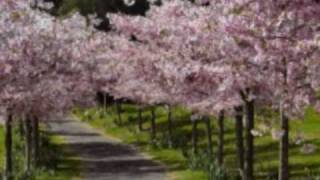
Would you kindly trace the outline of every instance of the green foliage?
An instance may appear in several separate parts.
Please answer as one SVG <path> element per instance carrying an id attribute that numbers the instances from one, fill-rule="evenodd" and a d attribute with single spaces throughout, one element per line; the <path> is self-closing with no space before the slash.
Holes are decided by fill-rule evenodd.
<path id="1" fill-rule="evenodd" d="M 0 126 L 0 135 L 1 133 L 0 138 L 0 164 L 1 170 L 3 166 L 2 167 L 4 160 L 4 145 L 3 147 L 4 143 L 4 138 L 3 133 L 4 135 L 4 130 L 2 126 Z"/>
<path id="2" fill-rule="evenodd" d="M 195 154 L 191 151 L 184 151 L 185 158 L 186 158 L 188 163 L 188 167 L 192 170 L 200 170 L 207 173 L 208 179 L 209 180 L 223 180 L 227 179 L 227 174 L 223 168 L 224 167 L 219 167 L 216 163 L 214 158 L 209 155 L 206 149 L 205 150 L 201 150 L 200 153 Z"/>
<path id="3" fill-rule="evenodd" d="M 95 13 L 100 17 L 105 17 L 106 12 L 119 12 L 119 11 L 130 14 L 138 14 L 142 15 L 143 14 L 148 10 L 149 6 L 149 5 L 146 0 L 136 0 L 136 2 L 134 6 L 129 7 L 125 5 L 124 5 L 123 1 L 117 0 L 65 0 L 61 0 L 61 2 L 57 8 L 56 9 L 56 14 L 61 15 L 65 15 L 75 10 L 79 11 L 81 14 L 86 15 Z"/>
<path id="4" fill-rule="evenodd" d="M 95 12 L 96 8 L 96 1 L 94 0 L 63 0 L 58 10 L 58 14 L 61 15 L 65 15 L 75 10 L 80 11 L 80 13 L 85 14 L 92 14 Z"/>
<path id="5" fill-rule="evenodd" d="M 227 174 L 223 168 L 218 166 L 217 165 L 213 163 L 214 164 L 209 164 L 207 171 L 208 175 L 208 180 L 224 180 L 228 179 Z"/>

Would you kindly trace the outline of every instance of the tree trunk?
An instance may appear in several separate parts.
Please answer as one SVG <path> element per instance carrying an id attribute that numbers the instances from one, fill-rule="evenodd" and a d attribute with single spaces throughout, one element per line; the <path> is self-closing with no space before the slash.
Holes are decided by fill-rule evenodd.
<path id="1" fill-rule="evenodd" d="M 253 180 L 254 178 L 254 173 L 253 175 L 254 167 L 254 137 L 251 133 L 254 127 L 254 101 L 246 101 L 245 104 L 246 123 L 246 147 L 247 149 L 245 159 L 245 175 L 244 179 L 247 180 Z"/>
<path id="2" fill-rule="evenodd" d="M 283 102 L 280 101 L 280 126 L 281 130 L 283 133 L 281 137 L 280 136 L 279 149 L 279 180 L 289 180 L 289 153 L 288 155 L 289 149 L 289 120 L 287 116 L 285 111 Z M 288 86 L 288 78 L 287 80 L 288 74 L 288 63 L 286 57 L 282 59 L 284 69 L 283 70 L 282 75 L 283 73 L 284 80 L 283 84 L 284 86 Z M 283 93 L 283 95 L 288 95 L 288 91 L 286 88 Z"/>
<path id="3" fill-rule="evenodd" d="M 24 120 L 20 118 L 19 117 L 18 125 L 20 138 L 21 137 L 22 139 L 25 135 L 24 126 L 24 121 L 23 123 Z"/>
<path id="4" fill-rule="evenodd" d="M 240 106 L 235 108 L 236 115 L 235 116 L 235 125 L 236 141 L 237 159 L 238 166 L 240 173 L 240 179 L 242 179 L 244 174 L 244 152 L 243 135 L 243 114 L 242 116 L 243 110 L 242 106 Z"/>
<path id="5" fill-rule="evenodd" d="M 168 144 L 171 149 L 173 145 L 172 138 L 172 111 L 171 106 L 168 106 L 168 118 L 167 116 L 168 122 Z"/>
<path id="6" fill-rule="evenodd" d="M 13 119 L 12 114 L 9 114 L 6 119 L 5 124 L 5 157 L 4 174 L 4 180 L 11 180 L 13 179 L 12 174 L 13 176 L 12 169 L 13 171 L 12 158 L 12 121 Z"/>
<path id="7" fill-rule="evenodd" d="M 217 162 L 219 166 L 222 166 L 223 165 L 224 153 L 223 155 L 224 147 L 224 111 L 222 111 L 219 113 L 218 120 L 218 136 L 217 147 L 218 145 L 217 154 Z"/>
<path id="8" fill-rule="evenodd" d="M 32 144 L 33 149 L 32 154 L 32 161 L 34 166 L 37 167 L 38 165 L 39 159 L 40 153 L 39 155 L 40 148 L 40 144 L 39 137 L 40 139 L 39 124 L 39 119 L 36 117 L 34 117 L 32 123 L 32 130 L 33 128 L 32 135 L 32 142 L 33 146 Z"/>
<path id="9" fill-rule="evenodd" d="M 117 113 L 118 117 L 118 124 L 121 125 L 122 125 L 122 119 L 121 114 L 122 108 L 121 107 L 121 103 L 117 101 L 116 104 Z"/>
<path id="10" fill-rule="evenodd" d="M 284 110 L 281 106 L 280 113 L 280 125 L 281 129 L 284 133 L 282 137 L 280 138 L 279 149 L 279 180 L 289 180 L 289 157 L 288 153 L 289 149 L 289 122 L 288 118 L 285 114 Z"/>
<path id="11" fill-rule="evenodd" d="M 103 93 L 103 115 L 106 116 L 107 112 L 107 98 L 105 93 Z"/>
<path id="12" fill-rule="evenodd" d="M 24 172 L 27 177 L 30 175 L 31 171 L 31 165 L 32 157 L 31 159 L 32 147 L 32 128 L 30 116 L 27 116 L 26 121 L 25 119 L 26 136 L 25 141 L 26 139 L 25 150 L 25 157 Z"/>
<path id="13" fill-rule="evenodd" d="M 143 123 L 142 112 L 142 108 L 140 107 L 138 107 L 138 128 L 140 132 L 143 131 Z"/>
<path id="14" fill-rule="evenodd" d="M 151 141 L 152 139 L 153 143 L 156 138 L 156 122 L 155 122 L 156 120 L 155 107 L 152 107 L 151 110 Z"/>
<path id="15" fill-rule="evenodd" d="M 197 143 L 198 139 L 198 135 L 197 130 L 198 120 L 194 120 L 190 121 L 192 122 L 192 150 L 193 154 L 197 154 L 198 150 L 198 141 Z"/>
<path id="16" fill-rule="evenodd" d="M 213 156 L 212 147 L 212 132 L 210 119 L 209 117 L 205 117 L 205 119 L 204 119 L 206 124 L 207 140 L 207 145 L 208 153 L 210 160 Z"/>

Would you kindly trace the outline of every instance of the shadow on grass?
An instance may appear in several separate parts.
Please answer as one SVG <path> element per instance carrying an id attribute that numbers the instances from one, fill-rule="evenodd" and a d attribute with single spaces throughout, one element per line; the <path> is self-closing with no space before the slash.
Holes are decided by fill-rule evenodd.
<path id="1" fill-rule="evenodd" d="M 98 133 L 73 133 L 61 131 L 57 131 L 53 132 L 47 132 L 48 135 L 56 135 L 58 134 L 60 136 L 76 136 L 74 137 L 81 136 L 97 136 L 100 134 Z"/>
<path id="2" fill-rule="evenodd" d="M 300 146 L 295 145 L 291 145 L 289 155 L 290 161 L 289 159 L 290 167 L 290 176 L 295 179 L 318 179 L 320 176 L 320 162 L 315 160 L 313 161 L 303 162 L 303 159 L 312 157 L 318 159 L 318 157 L 311 155 L 313 154 L 307 155 L 303 155 L 299 150 Z M 266 143 L 262 145 L 255 147 L 256 157 L 257 160 L 261 159 L 276 162 L 278 161 L 278 144 L 277 140 L 272 142 Z M 258 169 L 261 175 L 257 175 L 257 178 L 267 179 L 274 176 L 276 180 L 278 169 L 278 163 L 271 163 L 273 164 L 266 165 L 262 168 Z M 319 147 L 320 145 L 320 140 L 310 140 L 311 144 L 311 142 Z M 295 162 L 300 158 L 301 162 Z"/>

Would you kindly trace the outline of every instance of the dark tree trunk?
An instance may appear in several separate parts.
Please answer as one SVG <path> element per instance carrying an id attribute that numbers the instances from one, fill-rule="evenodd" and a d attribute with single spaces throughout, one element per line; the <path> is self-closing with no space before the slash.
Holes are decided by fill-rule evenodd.
<path id="1" fill-rule="evenodd" d="M 103 115 L 106 116 L 107 112 L 107 97 L 105 93 L 103 93 Z"/>
<path id="2" fill-rule="evenodd" d="M 246 124 L 246 147 L 247 149 L 245 159 L 245 172 L 244 179 L 247 180 L 253 180 L 254 178 L 254 173 L 253 175 L 254 169 L 254 137 L 251 133 L 254 127 L 254 101 L 246 101 L 245 104 Z"/>
<path id="3" fill-rule="evenodd" d="M 209 117 L 205 117 L 204 121 L 205 120 L 206 127 L 207 139 L 207 145 L 208 153 L 210 160 L 213 156 L 212 145 L 212 132 L 210 119 Z"/>
<path id="4" fill-rule="evenodd" d="M 25 136 L 24 125 L 24 121 L 23 123 L 24 120 L 20 118 L 19 117 L 18 126 L 19 130 L 19 134 L 22 138 Z"/>
<path id="5" fill-rule="evenodd" d="M 289 120 L 287 116 L 285 111 L 283 102 L 281 102 L 280 105 L 280 127 L 282 132 L 283 130 L 283 134 L 280 138 L 279 147 L 279 180 L 289 180 L 290 178 L 289 165 Z M 283 58 L 282 61 L 284 69 L 283 70 L 282 74 L 284 78 L 283 86 L 288 86 L 288 78 L 287 80 L 288 74 L 288 63 L 286 58 Z M 283 93 L 284 95 L 288 95 L 288 91 L 286 89 Z"/>
<path id="6" fill-rule="evenodd" d="M 198 150 L 198 135 L 197 130 L 198 120 L 193 120 L 191 121 L 192 123 L 192 150 L 193 154 L 197 154 Z"/>
<path id="7" fill-rule="evenodd" d="M 12 121 L 13 119 L 12 114 L 9 114 L 7 118 L 6 117 L 5 126 L 5 157 L 4 174 L 4 180 L 11 180 L 13 179 L 12 175 L 13 177 L 12 169 L 13 171 L 12 158 Z"/>
<path id="8" fill-rule="evenodd" d="M 121 103 L 117 101 L 116 104 L 117 113 L 118 119 L 118 124 L 121 125 L 122 125 L 122 121 L 121 112 L 122 112 Z"/>
<path id="9" fill-rule="evenodd" d="M 172 111 L 171 106 L 168 106 L 168 118 L 167 116 L 168 124 L 168 143 L 169 147 L 172 147 L 173 146 L 172 137 L 172 128 L 173 130 L 172 126 L 173 122 L 172 124 Z"/>
<path id="10" fill-rule="evenodd" d="M 142 111 L 142 107 L 138 107 L 138 128 L 140 132 L 143 131 L 143 122 Z"/>
<path id="11" fill-rule="evenodd" d="M 244 152 L 243 135 L 243 108 L 240 106 L 235 108 L 236 115 L 235 116 L 235 129 L 236 141 L 237 159 L 238 167 L 240 174 L 241 179 L 243 178 L 244 172 Z"/>
<path id="12" fill-rule="evenodd" d="M 289 180 L 289 153 L 288 155 L 289 149 L 289 121 L 287 116 L 286 116 L 284 111 L 282 107 L 281 109 L 280 112 L 280 127 L 281 129 L 284 133 L 282 137 L 280 138 L 279 149 L 279 180 Z"/>
<path id="13" fill-rule="evenodd" d="M 153 142 L 156 138 L 156 112 L 155 107 L 152 107 L 151 110 L 151 139 Z"/>
<path id="14" fill-rule="evenodd" d="M 223 165 L 224 153 L 223 155 L 224 149 L 224 111 L 222 111 L 219 113 L 218 120 L 218 136 L 217 147 L 218 145 L 217 150 L 217 162 L 219 166 L 221 166 Z"/>
<path id="15" fill-rule="evenodd" d="M 25 119 L 26 136 L 25 141 L 26 139 L 25 150 L 25 157 L 24 172 L 26 176 L 29 176 L 31 171 L 31 167 L 32 155 L 32 126 L 30 116 L 27 116 L 26 121 Z"/>
<path id="16" fill-rule="evenodd" d="M 38 165 L 39 159 L 40 153 L 39 155 L 40 147 L 40 138 L 39 123 L 39 119 L 36 117 L 34 117 L 32 121 L 32 130 L 33 128 L 32 135 L 32 145 L 33 149 L 32 154 L 32 161 L 34 166 L 37 167 Z"/>

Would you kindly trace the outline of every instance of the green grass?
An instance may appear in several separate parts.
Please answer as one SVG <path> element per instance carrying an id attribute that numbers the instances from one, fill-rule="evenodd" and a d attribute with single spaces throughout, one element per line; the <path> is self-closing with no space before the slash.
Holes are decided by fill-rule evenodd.
<path id="1" fill-rule="evenodd" d="M 2 126 L 0 126 L 0 135 L 1 133 L 0 138 L 0 145 L 1 143 L 0 150 L 0 166 L 2 170 L 4 158 L 4 145 L 3 147 L 4 142 L 4 138 L 3 133 L 4 135 L 4 130 Z"/>
<path id="2" fill-rule="evenodd" d="M 42 131 L 41 142 L 41 148 L 40 157 L 39 168 L 32 170 L 32 174 L 29 180 L 69 180 L 77 178 L 79 174 L 79 169 L 80 165 L 75 161 L 73 160 L 73 156 L 71 153 L 71 151 L 64 147 L 62 139 L 56 136 L 51 136 Z M 15 180 L 20 180 L 23 176 L 24 152 L 24 146 L 25 144 L 23 139 L 18 133 L 17 128 L 14 128 L 13 135 L 13 162 L 14 168 L 13 172 Z M 2 126 L 0 126 L 0 134 L 1 132 L 0 141 L 0 167 L 2 172 L 4 162 L 3 164 L 4 156 L 4 130 Z"/>
<path id="3" fill-rule="evenodd" d="M 44 180 L 65 180 L 78 179 L 81 168 L 81 165 L 72 151 L 64 144 L 64 140 L 58 136 L 54 136 L 50 135 L 49 138 L 48 144 L 46 146 L 47 150 L 45 151 L 46 155 L 43 159 L 44 168 L 37 172 L 36 171 L 35 179 Z"/>
<path id="4" fill-rule="evenodd" d="M 138 147 L 142 151 L 152 156 L 154 159 L 166 164 L 169 169 L 169 175 L 170 179 L 179 180 L 198 180 L 207 179 L 206 173 L 199 170 L 190 170 L 188 164 L 188 160 L 184 154 L 191 150 L 191 124 L 187 117 L 191 114 L 181 108 L 175 108 L 174 113 L 174 148 L 168 148 L 165 142 L 167 130 L 166 121 L 166 112 L 164 108 L 160 107 L 157 108 L 157 138 L 156 145 L 151 145 L 149 131 L 150 109 L 146 109 L 143 114 L 145 131 L 141 132 L 137 130 L 137 113 L 135 105 L 123 105 L 123 114 L 122 112 L 123 125 L 119 126 L 114 122 L 117 118 L 114 108 L 108 110 L 107 116 L 103 114 L 102 109 L 96 108 L 89 109 L 84 111 L 79 109 L 74 113 L 83 120 L 88 122 L 93 126 L 103 131 L 108 135 L 121 139 L 125 143 L 132 144 Z M 256 179 L 276 179 L 277 175 L 278 157 L 278 141 L 272 140 L 270 133 L 255 139 L 255 173 Z M 308 177 L 314 178 L 320 175 L 320 155 L 319 150 L 312 154 L 306 155 L 300 152 L 301 145 L 295 145 L 291 142 L 290 153 L 290 163 L 292 179 L 304 179 Z M 297 132 L 303 133 L 305 137 L 305 142 L 314 144 L 320 147 L 320 116 L 311 109 L 306 109 L 306 116 L 304 120 L 293 120 L 289 123 L 291 127 L 290 134 L 291 141 Z M 234 121 L 226 118 L 225 123 L 226 130 L 225 137 L 225 171 L 233 178 L 237 172 L 236 167 Z M 256 127 L 269 117 L 273 127 L 277 127 L 276 113 L 264 112 L 264 116 L 257 116 L 256 123 Z M 206 149 L 205 127 L 203 122 L 199 127 L 199 132 L 200 138 L 199 145 L 200 149 Z M 214 141 L 214 149 L 216 146 L 216 125 L 214 119 L 212 119 L 213 129 L 212 137 Z"/>
<path id="5" fill-rule="evenodd" d="M 85 15 L 89 14 L 93 14 L 94 13 L 96 8 L 97 8 L 97 2 L 94 0 L 64 0 L 58 10 L 57 9 L 57 14 L 62 15 L 67 15 L 72 12 L 76 10 Z"/>

